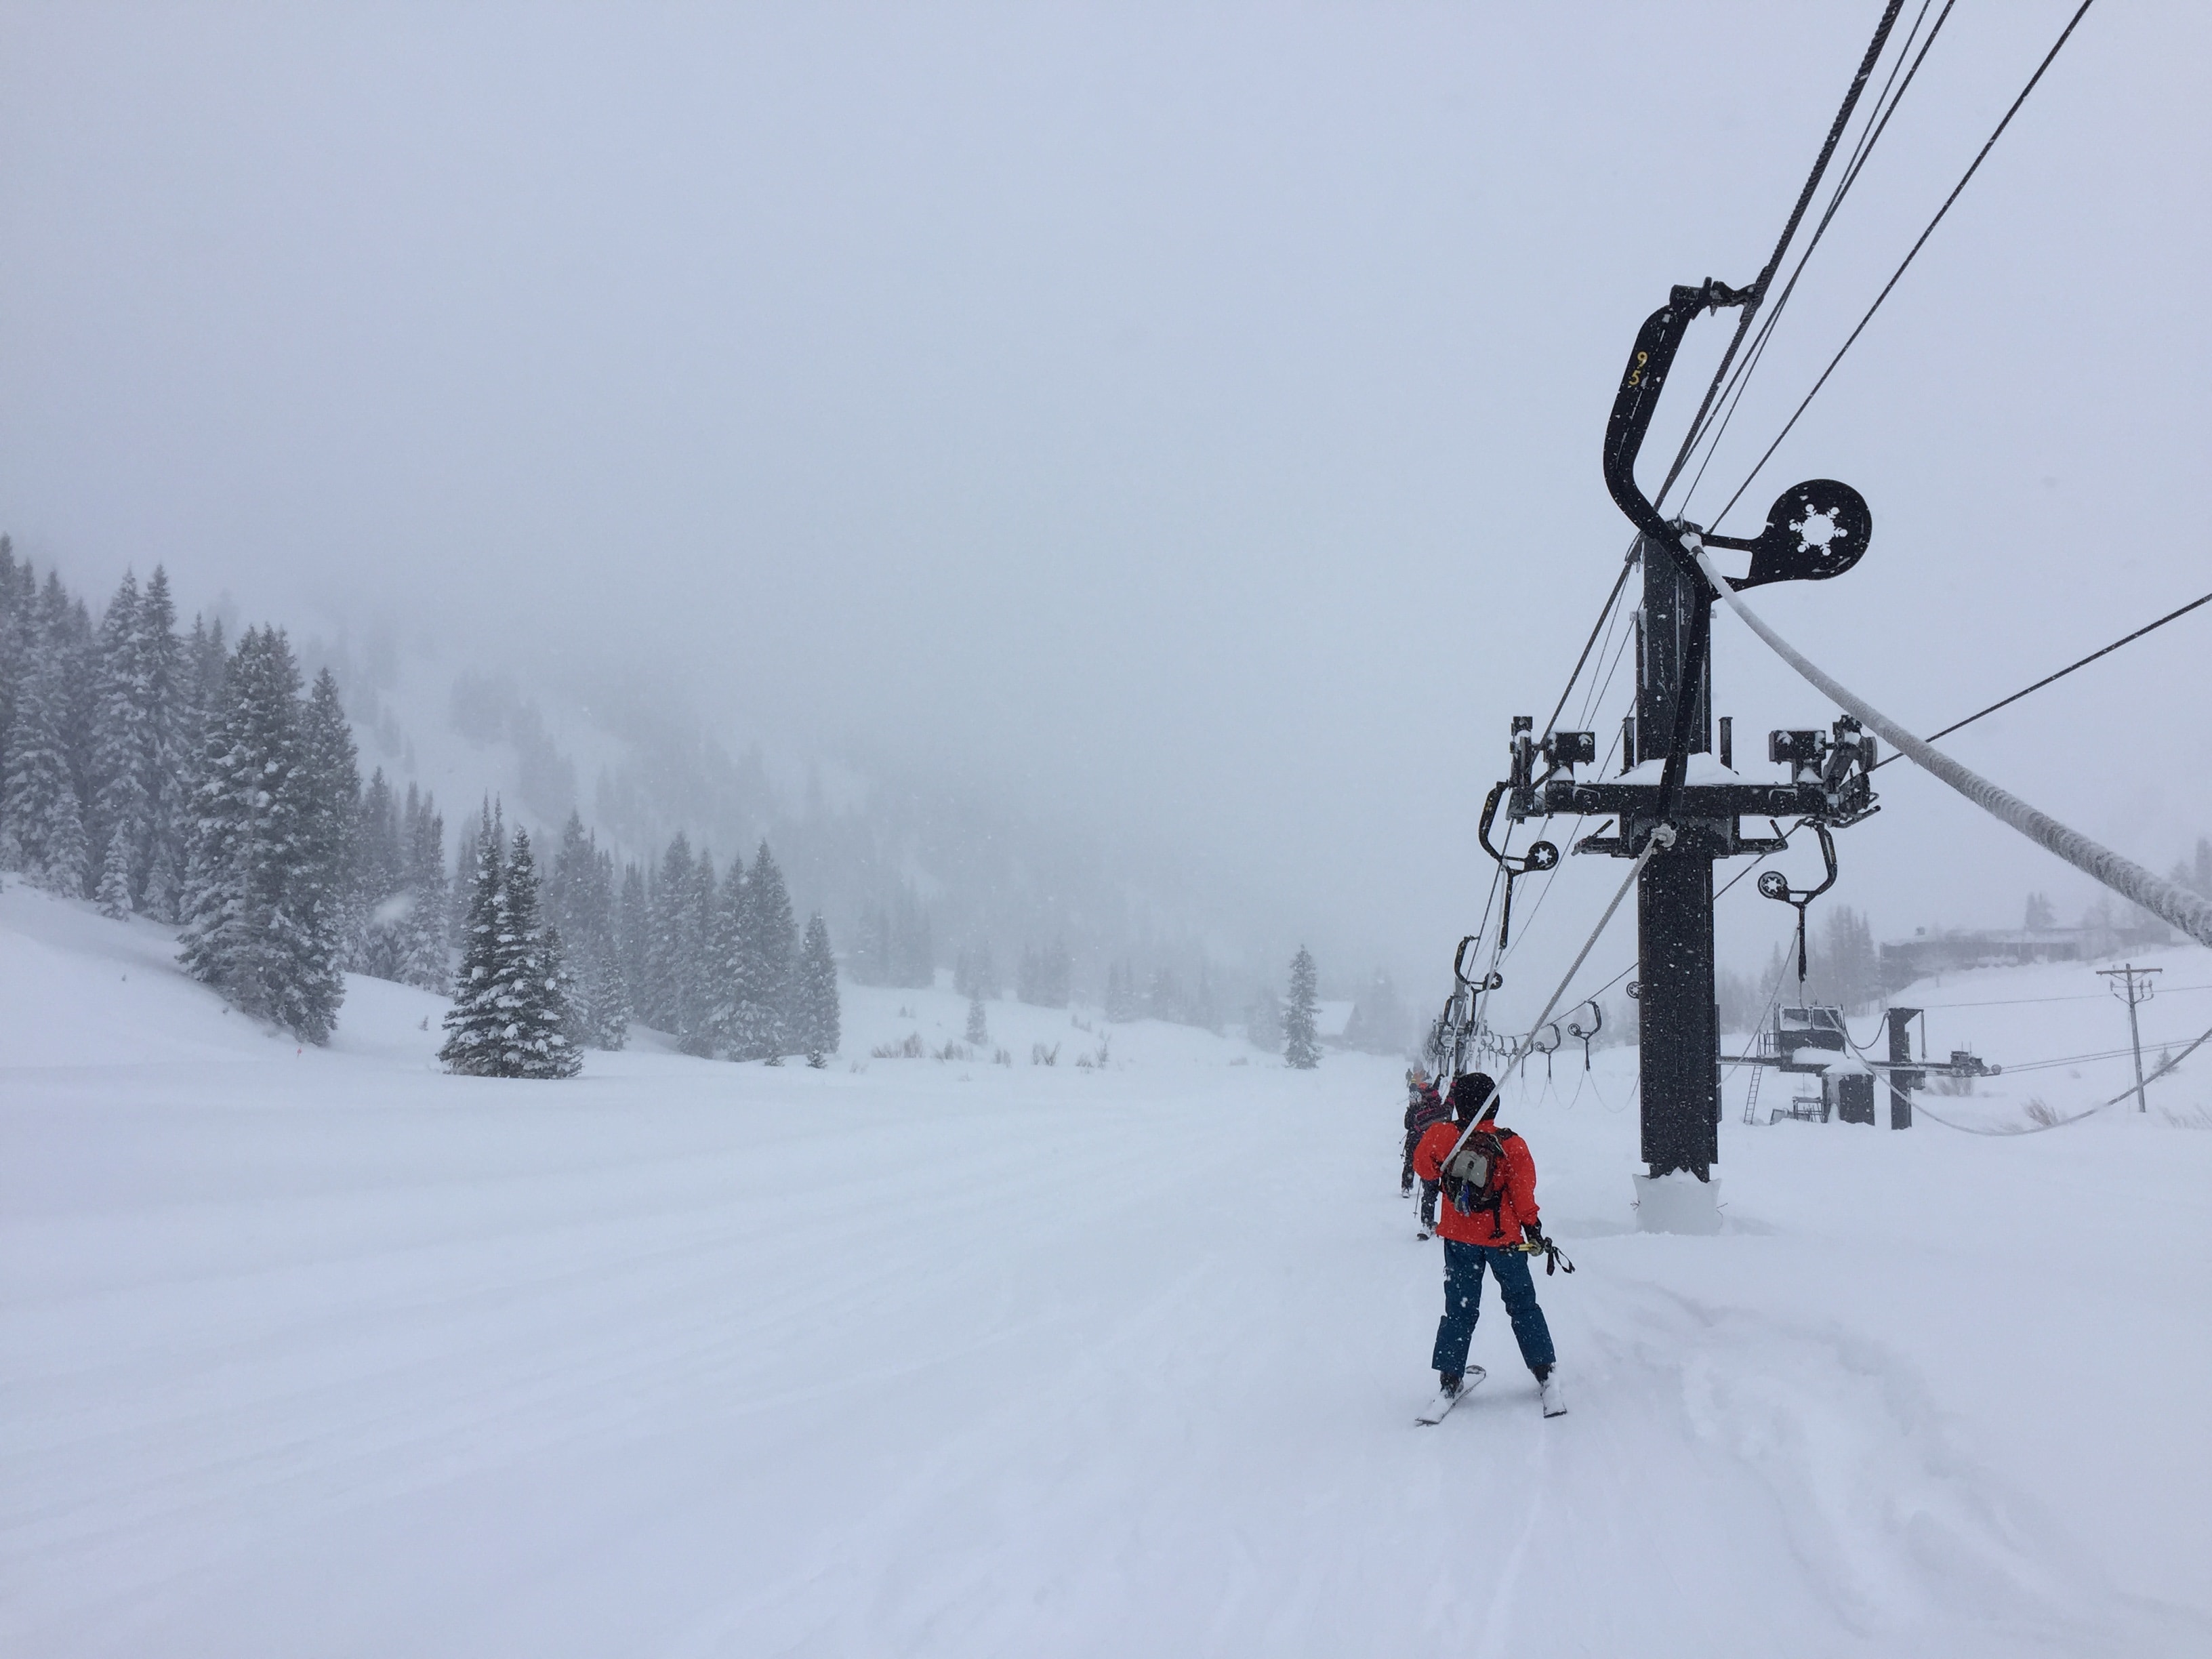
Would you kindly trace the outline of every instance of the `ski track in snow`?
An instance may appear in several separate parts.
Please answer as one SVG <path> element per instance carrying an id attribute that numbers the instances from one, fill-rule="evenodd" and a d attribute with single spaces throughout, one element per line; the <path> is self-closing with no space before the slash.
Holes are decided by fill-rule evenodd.
<path id="1" fill-rule="evenodd" d="M 1729 1231 L 1702 1240 L 1638 1235 L 1626 1206 L 1634 1114 L 1526 1104 L 1550 1224 L 1582 1271 L 1537 1282 L 1561 1352 L 1571 1413 L 1546 1422 L 1491 1286 L 1475 1348 L 1492 1376 L 1437 1428 L 1414 1430 L 1442 1275 L 1395 1191 L 1396 1066 L 1341 1054 L 1305 1077 L 1252 1062 L 1237 1042 L 1153 1025 L 1116 1030 L 1111 1072 L 875 1060 L 858 1073 L 713 1066 L 641 1045 L 564 1085 L 446 1079 L 429 1064 L 436 999 L 356 979 L 335 1052 L 297 1054 L 167 970 L 161 939 L 11 888 L 0 895 L 0 1653 L 63 1656 L 1255 1655 L 2178 1656 L 2212 1652 L 2203 1383 L 2211 1135 L 2130 1125 L 2014 1143 L 1796 1125 L 1723 1132 Z M 957 1034 L 965 1005 L 945 994 L 851 992 L 848 1052 L 915 1029 Z M 2087 1190 L 2127 1216 L 2148 1281 L 2053 1207 Z M 1066 1014 L 992 1005 L 1006 1046 L 1070 1036 Z M 1598 1057 L 1608 1099 L 1626 1089 L 1632 1055 Z"/>

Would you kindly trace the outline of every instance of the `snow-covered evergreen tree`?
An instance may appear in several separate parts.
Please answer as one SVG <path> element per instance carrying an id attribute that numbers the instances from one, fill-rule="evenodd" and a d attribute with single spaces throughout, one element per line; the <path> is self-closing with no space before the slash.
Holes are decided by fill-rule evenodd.
<path id="1" fill-rule="evenodd" d="M 796 939 L 793 911 L 782 875 L 765 841 L 760 846 L 739 902 L 730 1018 L 726 1039 L 730 1057 L 738 1060 L 775 1059 L 798 1046 L 787 1037 L 786 1026 L 793 1021 L 790 1010 L 792 962 Z"/>
<path id="2" fill-rule="evenodd" d="M 245 1012 L 277 1023 L 307 1042 L 326 1042 L 343 993 L 333 891 L 344 870 L 327 820 L 352 755 L 349 735 L 329 730 L 329 710 L 318 711 L 311 733 L 303 738 L 297 667 L 283 634 L 269 627 L 246 632 L 228 676 L 226 709 L 208 736 L 188 878 L 181 962 L 191 975 L 217 988 Z"/>
<path id="3" fill-rule="evenodd" d="M 355 858 L 353 884 L 361 920 L 348 963 L 354 971 L 387 980 L 401 981 L 413 900 L 407 889 L 407 852 L 399 802 L 380 766 L 362 792 L 354 841 Z"/>
<path id="4" fill-rule="evenodd" d="M 69 593 L 55 572 L 50 569 L 40 600 L 43 649 L 56 658 L 58 678 L 60 744 L 77 799 L 79 817 L 86 830 L 86 866 L 81 894 L 88 891 L 105 848 L 104 843 L 93 839 L 90 820 L 95 788 L 92 743 L 94 711 L 97 704 L 96 640 L 90 615 L 82 600 Z"/>
<path id="5" fill-rule="evenodd" d="M 706 1057 L 714 1054 L 720 1043 L 720 1013 L 726 999 L 720 984 L 725 903 L 710 849 L 702 848 L 691 864 L 677 915 L 677 989 L 673 1030 L 684 1052 Z M 732 883 L 740 879 L 733 860 Z"/>
<path id="6" fill-rule="evenodd" d="M 623 867 L 617 905 L 617 932 L 623 980 L 629 1006 L 628 1018 L 653 1024 L 647 1005 L 653 917 L 645 868 L 632 861 Z"/>
<path id="7" fill-rule="evenodd" d="M 793 1045 L 797 1051 L 805 1054 L 811 1065 L 821 1066 L 840 1047 L 842 1022 L 836 963 L 826 925 L 819 912 L 810 917 L 794 972 Z"/>
<path id="8" fill-rule="evenodd" d="M 693 874 L 694 860 L 688 837 L 678 830 L 652 872 L 647 904 L 648 924 L 644 945 L 644 973 L 637 1000 L 641 1018 L 654 1029 L 673 1033 L 679 1024 L 696 908 Z"/>
<path id="9" fill-rule="evenodd" d="M 301 933 L 297 965 L 298 1021 L 285 1019 L 289 1027 L 325 1041 L 343 997 L 343 965 L 362 927 L 361 906 L 355 882 L 361 790 L 356 750 L 334 678 L 326 668 L 319 673 L 301 711 L 300 763 L 295 775 L 301 799 L 297 836 L 288 879 L 289 902 Z"/>
<path id="10" fill-rule="evenodd" d="M 453 989 L 453 1003 L 441 1021 L 447 1036 L 438 1056 L 449 1071 L 467 1075 L 501 1076 L 506 1018 L 501 999 L 500 974 L 506 915 L 501 825 L 487 802 L 476 834 L 473 858 L 465 874 L 466 891 L 462 953 Z"/>
<path id="11" fill-rule="evenodd" d="M 0 865 L 22 872 L 33 884 L 73 897 L 85 894 L 90 855 L 82 806 L 68 747 L 72 667 L 68 641 L 56 635 L 47 605 L 42 604 L 30 629 L 30 641 L 9 730 L 4 780 L 0 780 Z"/>
<path id="12" fill-rule="evenodd" d="M 445 860 L 443 821 L 429 793 L 417 794 L 416 787 L 410 783 L 402 816 L 404 856 L 404 896 L 407 906 L 399 933 L 400 957 L 396 978 L 424 989 L 446 990 L 453 981 L 449 945 L 451 896 Z"/>
<path id="13" fill-rule="evenodd" d="M 36 583 L 29 561 L 16 561 L 10 538 L 0 533 L 0 776 L 5 774 L 10 732 L 21 685 L 27 673 L 35 629 Z"/>
<path id="14" fill-rule="evenodd" d="M 111 832 L 101 878 L 94 895 L 102 915 L 112 920 L 126 920 L 132 913 L 129 838 L 120 827 Z"/>
<path id="15" fill-rule="evenodd" d="M 100 852 L 102 866 L 99 895 L 103 913 L 116 916 L 130 914 L 138 884 L 133 873 L 143 869 L 153 840 L 154 782 L 149 763 L 154 758 L 147 686 L 143 673 L 142 601 L 135 575 L 127 571 L 103 616 L 96 639 L 88 842 Z"/>
<path id="16" fill-rule="evenodd" d="M 535 863 L 526 833 L 517 828 L 505 866 L 501 893 L 501 925 L 495 974 L 498 1005 L 506 1019 L 501 1032 L 501 1062 L 496 1075 L 544 1079 L 571 1078 L 580 1070 L 580 1056 L 568 1033 L 573 1019 L 563 991 L 567 976 L 556 932 L 544 925 Z"/>
<path id="17" fill-rule="evenodd" d="M 616 927 L 616 908 L 611 860 L 572 810 L 563 832 L 545 902 L 550 925 L 557 927 L 565 952 L 576 1042 L 592 1047 L 618 1049 L 626 1042 L 629 1008 Z"/>
<path id="18" fill-rule="evenodd" d="M 986 1011 L 981 995 L 971 995 L 967 1012 L 964 1040 L 971 1045 L 984 1045 L 989 1041 Z"/>
<path id="19" fill-rule="evenodd" d="M 141 599 L 138 668 L 144 715 L 138 761 L 149 799 L 147 842 L 138 848 L 133 878 L 139 907 L 159 921 L 176 921 L 186 851 L 189 792 L 194 761 L 184 644 L 175 631 L 176 612 L 165 569 L 158 564 Z"/>
<path id="20" fill-rule="evenodd" d="M 1302 945 L 1291 962 L 1289 980 L 1289 993 L 1283 1016 L 1284 1057 L 1287 1064 L 1295 1069 L 1312 1069 L 1318 1065 L 1321 1054 L 1317 1032 L 1318 1002 L 1316 966 L 1310 952 Z"/>
<path id="21" fill-rule="evenodd" d="M 591 1037 L 593 1046 L 617 1051 L 626 1046 L 630 1022 L 634 1016 L 629 981 L 619 929 L 619 909 L 614 860 L 611 851 L 597 848 L 591 902 L 594 916 L 600 918 L 593 944 L 594 957 L 592 991 L 593 1021 Z"/>

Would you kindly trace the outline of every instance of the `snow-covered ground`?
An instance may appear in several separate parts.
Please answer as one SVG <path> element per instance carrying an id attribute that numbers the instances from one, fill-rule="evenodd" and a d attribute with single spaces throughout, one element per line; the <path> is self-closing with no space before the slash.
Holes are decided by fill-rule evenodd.
<path id="1" fill-rule="evenodd" d="M 560 1085 L 453 1079 L 435 1070 L 438 998 L 356 979 L 333 1048 L 298 1052 L 173 974 L 166 939 L 8 885 L 0 912 L 0 1653 L 27 1656 L 1397 1655 L 2199 1655 L 2212 1652 L 2211 1133 L 2124 1112 L 2018 1139 L 1787 1123 L 1723 1127 L 1724 1234 L 1669 1238 L 1632 1230 L 1633 1051 L 1563 1052 L 1509 1113 L 1538 1156 L 1548 1221 L 1581 1270 L 1541 1284 L 1572 1411 L 1547 1423 L 1494 1313 L 1476 1336 L 1492 1380 L 1439 1428 L 1417 1431 L 1440 1270 L 1395 1194 L 1398 1066 L 1352 1055 L 1294 1074 L 1234 1041 L 1164 1026 L 1085 1031 L 1059 1013 L 991 1004 L 992 1036 L 1017 1062 L 867 1059 L 819 1072 L 703 1063 L 641 1041 Z M 2125 1015 L 2078 966 L 1982 975 L 1921 989 L 1931 1013 L 1930 1043 L 2011 1063 L 2120 1047 Z M 2127 1066 L 2101 1061 L 2004 1079 L 1930 1105 L 1963 1121 L 2016 1123 L 2031 1093 L 2061 1112 L 2118 1089 Z M 848 988 L 847 1055 L 918 1032 L 933 1049 L 961 1034 L 957 998 Z M 2165 957 L 2175 992 L 2145 1012 L 2156 1038 L 2211 1022 L 2212 952 Z M 2212 1098 L 2211 1048 L 2154 1097 L 2185 1121 Z"/>

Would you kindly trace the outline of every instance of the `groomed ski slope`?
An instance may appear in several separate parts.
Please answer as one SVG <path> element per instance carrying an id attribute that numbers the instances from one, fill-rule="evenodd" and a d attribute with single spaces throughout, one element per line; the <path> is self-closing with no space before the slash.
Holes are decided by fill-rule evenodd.
<path id="1" fill-rule="evenodd" d="M 1413 1655 L 2179 1656 L 2212 1653 L 2212 1133 L 2124 1116 L 2021 1140 L 1798 1125 L 1723 1131 L 1728 1232 L 1705 1239 L 1632 1231 L 1632 1053 L 1561 1054 L 1552 1092 L 1510 1113 L 1539 1156 L 1547 1218 L 1581 1271 L 1541 1281 L 1572 1412 L 1546 1423 L 1500 1317 L 1476 1337 L 1491 1381 L 1439 1427 L 1418 1430 L 1440 1269 L 1395 1193 L 1398 1066 L 1333 1053 L 1317 1073 L 1289 1073 L 1234 1041 L 1147 1024 L 1115 1030 L 1105 1071 L 1071 1065 L 1096 1040 L 1059 1013 L 992 1004 L 994 1035 L 1019 1065 L 876 1060 L 823 1072 L 697 1062 L 641 1042 L 564 1085 L 449 1079 L 434 1067 L 438 998 L 356 979 L 334 1049 L 296 1053 L 173 974 L 161 933 L 8 886 L 0 919 L 0 1654 L 64 1656 Z M 902 1035 L 957 1036 L 963 1006 L 950 994 L 848 990 L 848 1055 Z M 2110 1048 L 2118 1007 L 2090 1002 L 1983 1010 L 1978 1047 L 2067 1054 L 2062 1015 Z M 2164 1088 L 2176 1109 L 2203 1102 L 2208 1060 Z M 2040 1090 L 2057 1107 L 2087 1097 L 2107 1066 Z M 2169 981 L 2212 983 L 2212 953 L 2189 952 Z M 1975 979 L 2025 994 L 2065 969 Z M 2016 1118 L 2001 1095 L 1937 1106 Z M 1036 1040 L 1062 1043 L 1057 1066 L 1026 1063 Z"/>

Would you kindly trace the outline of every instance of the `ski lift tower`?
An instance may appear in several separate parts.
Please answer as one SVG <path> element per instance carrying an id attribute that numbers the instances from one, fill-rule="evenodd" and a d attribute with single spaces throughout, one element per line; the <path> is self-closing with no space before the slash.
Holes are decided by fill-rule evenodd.
<path id="1" fill-rule="evenodd" d="M 1639 331 L 1607 424 L 1602 467 L 1609 493 L 1636 526 L 1643 594 L 1636 616 L 1638 678 L 1635 710 L 1625 734 L 1623 773 L 1611 780 L 1577 777 L 1575 768 L 1595 760 L 1595 733 L 1553 731 L 1539 736 L 1526 716 L 1514 720 L 1507 816 L 1517 823 L 1565 815 L 1611 819 L 1572 851 L 1636 859 L 1659 839 L 1638 881 L 1641 1155 L 1653 1184 L 1681 1171 L 1707 1184 L 1718 1156 L 1719 1037 L 1714 969 L 1714 864 L 1723 859 L 1782 850 L 1785 836 L 1744 833 L 1743 820 L 1796 818 L 1833 828 L 1856 822 L 1876 810 L 1870 784 L 1875 744 L 1852 720 L 1838 719 L 1831 732 L 1774 732 L 1768 759 L 1788 768 L 1786 780 L 1747 782 L 1734 770 L 1730 722 L 1721 721 L 1721 753 L 1714 757 L 1710 652 L 1712 592 L 1684 540 L 1750 553 L 1748 573 L 1730 581 L 1737 590 L 1782 580 L 1826 580 L 1844 573 L 1865 553 L 1872 514 L 1857 491 L 1835 480 L 1812 479 L 1782 492 L 1759 537 L 1737 539 L 1662 518 L 1636 482 L 1633 466 L 1673 360 L 1690 323 L 1703 312 L 1741 305 L 1750 295 L 1709 279 L 1702 287 L 1677 286 Z M 1700 1206 L 1643 1206 L 1640 1219 L 1650 1228 L 1672 1207 L 1689 1229 L 1718 1225 L 1709 1195 Z"/>

